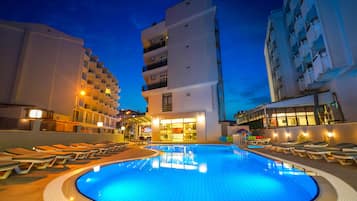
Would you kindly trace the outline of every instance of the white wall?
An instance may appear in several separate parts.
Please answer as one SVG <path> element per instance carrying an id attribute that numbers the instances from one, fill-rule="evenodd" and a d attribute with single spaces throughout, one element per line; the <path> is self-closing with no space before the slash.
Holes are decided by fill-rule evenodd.
<path id="1" fill-rule="evenodd" d="M 214 19 L 215 15 L 215 11 L 213 10 L 205 14 L 188 20 L 183 23 L 173 24 L 168 30 L 169 39 L 168 46 L 168 88 L 172 89 L 185 86 L 190 85 L 218 80 L 218 71 L 216 53 L 216 43 L 214 30 L 215 28 L 215 23 Z M 170 10 L 167 13 L 167 18 L 169 19 L 171 15 Z M 181 11 L 174 9 L 179 13 L 186 13 L 186 11 Z"/>
<path id="2" fill-rule="evenodd" d="M 22 48 L 23 44 L 24 34 L 24 30 L 10 27 L 5 24 L 0 23 L 0 84 L 1 88 L 0 93 L 0 103 L 7 103 L 11 101 L 12 90 L 14 86 L 14 83 L 16 79 L 16 73 L 18 64 L 18 60 L 21 55 Z"/>

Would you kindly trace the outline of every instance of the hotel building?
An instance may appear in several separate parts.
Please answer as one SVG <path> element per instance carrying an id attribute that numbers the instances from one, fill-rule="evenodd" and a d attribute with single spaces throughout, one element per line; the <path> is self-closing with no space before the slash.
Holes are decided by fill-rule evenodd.
<path id="1" fill-rule="evenodd" d="M 271 99 L 273 103 L 262 107 L 268 107 L 272 105 L 279 106 L 277 110 L 268 115 L 265 109 L 260 110 L 264 117 L 256 118 L 257 108 L 251 111 L 238 114 L 238 122 L 244 123 L 257 121 L 253 119 L 263 120 L 265 127 L 329 124 L 339 122 L 352 122 L 357 121 L 357 109 L 354 105 L 357 101 L 357 93 L 353 93 L 357 82 L 357 29 L 355 25 L 357 1 L 329 0 L 284 0 L 283 8 L 272 12 L 269 18 L 264 52 L 265 56 Z M 299 115 L 305 116 L 311 123 L 305 120 L 299 123 Z"/>
<path id="2" fill-rule="evenodd" d="M 173 141 L 177 142 L 190 141 L 197 142 L 218 141 L 221 134 L 221 126 L 219 122 L 225 119 L 223 93 L 223 86 L 220 51 L 219 32 L 215 16 L 216 8 L 210 0 L 198 0 L 194 1 L 186 0 L 166 10 L 165 20 L 142 31 L 142 42 L 144 49 L 144 58 L 143 77 L 146 84 L 142 89 L 142 94 L 147 102 L 148 106 L 147 114 L 152 117 L 152 140 L 157 141 Z"/>
<path id="3" fill-rule="evenodd" d="M 91 52 L 83 48 L 83 41 L 63 33 L 48 26 L 40 24 L 20 23 L 5 21 L 0 21 L 0 81 L 2 88 L 0 92 L 0 129 L 34 129 L 58 131 L 97 132 L 98 128 L 110 131 L 115 128 L 119 94 L 118 82 L 113 76 Z"/>

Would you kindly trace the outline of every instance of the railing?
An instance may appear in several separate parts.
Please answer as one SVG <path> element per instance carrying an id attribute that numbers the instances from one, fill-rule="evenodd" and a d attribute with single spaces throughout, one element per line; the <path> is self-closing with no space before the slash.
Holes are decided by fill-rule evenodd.
<path id="1" fill-rule="evenodd" d="M 143 66 L 142 71 L 143 72 L 150 70 L 151 70 L 167 65 L 167 59 L 163 60 L 159 62 L 149 65 L 145 66 Z"/>
<path id="2" fill-rule="evenodd" d="M 153 44 L 149 47 L 144 49 L 143 52 L 146 53 L 153 50 L 166 46 L 166 41 L 161 41 L 161 42 L 154 44 Z"/>
<path id="3" fill-rule="evenodd" d="M 146 91 L 159 88 L 166 87 L 167 87 L 167 81 L 165 82 L 161 82 L 149 85 L 145 85 L 142 87 L 142 91 Z"/>

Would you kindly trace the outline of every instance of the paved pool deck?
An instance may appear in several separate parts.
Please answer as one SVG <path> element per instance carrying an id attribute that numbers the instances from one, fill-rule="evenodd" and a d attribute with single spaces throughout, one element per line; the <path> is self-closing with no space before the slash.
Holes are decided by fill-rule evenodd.
<path id="1" fill-rule="evenodd" d="M 19 175 L 12 173 L 8 178 L 4 180 L 0 180 L 0 200 L 13 201 L 39 201 L 43 200 L 43 193 L 45 188 L 47 184 L 55 178 L 70 172 L 77 169 L 81 168 L 111 161 L 123 160 L 133 158 L 150 156 L 154 153 L 153 151 L 142 149 L 137 146 L 130 146 L 124 150 L 120 152 L 111 154 L 106 156 L 102 156 L 100 159 L 82 160 L 68 163 L 64 168 L 63 165 L 58 165 L 54 167 L 43 170 L 32 169 L 29 174 L 25 175 Z"/>
<path id="2" fill-rule="evenodd" d="M 42 170 L 33 169 L 28 175 L 16 175 L 14 172 L 7 180 L 0 180 L 0 200 L 13 201 L 20 201 L 24 200 L 29 201 L 38 201 L 43 200 L 43 193 L 46 185 L 56 178 L 78 169 L 112 161 L 124 160 L 133 158 L 153 156 L 154 152 L 149 150 L 143 149 L 136 145 L 131 145 L 123 151 L 105 156 L 98 159 L 84 160 L 76 162 L 71 162 L 64 167 L 62 164 L 54 167 Z M 323 170 L 336 176 L 342 179 L 356 190 L 357 190 L 357 165 L 355 164 L 351 166 L 342 166 L 337 163 L 328 163 L 323 160 L 313 160 L 306 158 L 301 158 L 297 156 L 282 154 L 284 153 L 278 153 L 263 149 L 254 149 L 254 151 L 292 161 L 306 165 L 315 168 Z M 336 198 L 330 184 L 324 178 L 318 178 L 317 181 L 320 186 L 324 186 L 325 191 L 323 193 L 330 199 L 321 199 L 331 201 L 336 200 Z"/>

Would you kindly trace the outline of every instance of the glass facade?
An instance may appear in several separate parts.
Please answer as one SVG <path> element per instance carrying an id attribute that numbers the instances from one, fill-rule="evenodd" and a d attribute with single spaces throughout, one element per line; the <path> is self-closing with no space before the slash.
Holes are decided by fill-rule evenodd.
<path id="1" fill-rule="evenodd" d="M 178 119 L 166 119 L 160 120 L 160 140 L 163 141 L 183 142 L 184 141 L 196 141 L 197 135 L 196 122 L 197 122 L 196 118 L 182 118 Z"/>
<path id="2" fill-rule="evenodd" d="M 237 119 L 238 124 L 243 125 L 249 125 L 255 128 L 272 128 L 281 127 L 302 126 L 306 126 L 317 125 L 316 119 L 314 111 L 314 106 L 307 106 L 303 107 L 281 108 L 261 108 L 253 112 L 238 114 Z M 318 112 L 317 117 L 321 124 L 329 124 L 334 122 L 333 116 L 328 106 L 324 105 L 318 107 Z M 261 122 L 259 124 L 256 122 Z"/>

